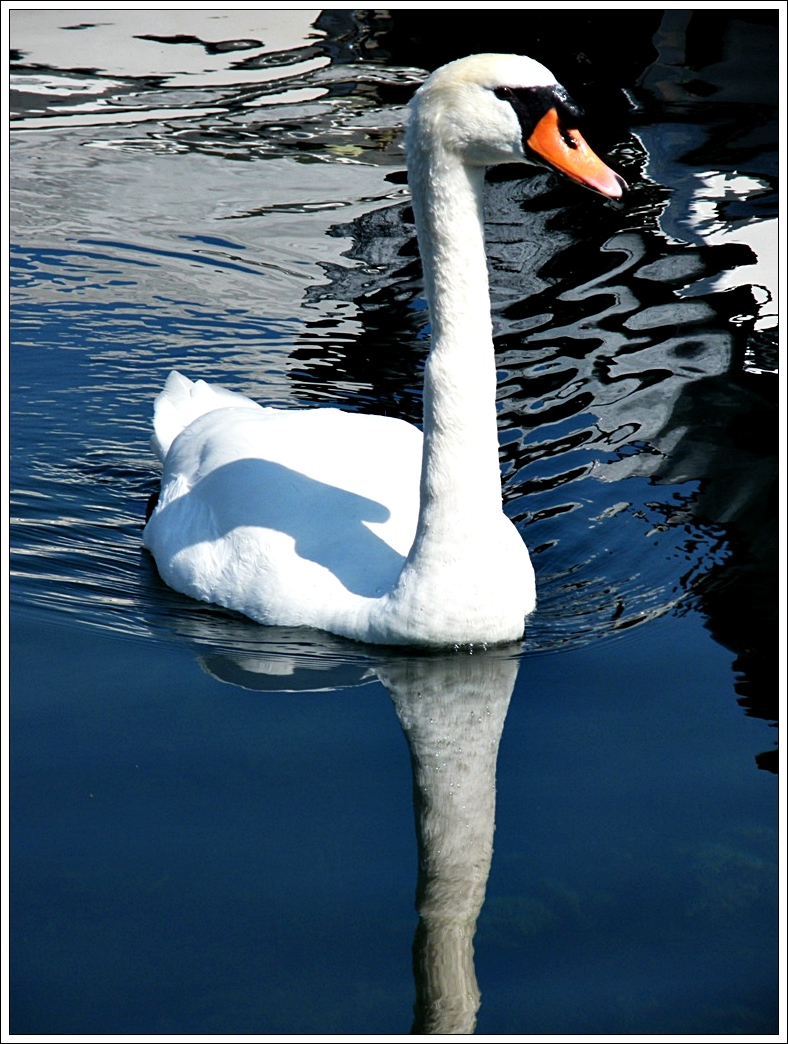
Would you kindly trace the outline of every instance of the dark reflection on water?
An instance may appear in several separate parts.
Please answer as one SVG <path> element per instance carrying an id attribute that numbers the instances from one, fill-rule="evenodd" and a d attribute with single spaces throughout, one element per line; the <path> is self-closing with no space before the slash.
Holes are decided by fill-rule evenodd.
<path id="1" fill-rule="evenodd" d="M 389 693 L 410 749 L 419 855 L 415 1025 L 426 1033 L 473 1026 L 482 982 L 481 1032 L 773 1032 L 773 807 L 763 796 L 777 760 L 767 732 L 746 719 L 775 720 L 776 578 L 776 24 L 772 11 L 487 12 L 453 11 L 453 42 L 435 31 L 440 11 L 330 11 L 310 25 L 307 13 L 181 12 L 177 32 L 150 10 L 66 26 L 58 13 L 15 12 L 12 167 L 11 529 L 18 693 L 15 699 L 18 960 L 15 998 L 19 1032 L 383 1032 L 402 1029 L 413 993 L 407 956 L 416 853 L 394 849 L 410 836 L 407 781 L 379 695 Z M 158 480 L 148 443 L 150 403 L 173 365 L 277 405 L 327 404 L 419 420 L 429 328 L 399 144 L 404 105 L 426 69 L 470 50 L 501 50 L 501 40 L 547 63 L 589 112 L 583 132 L 633 186 L 623 205 L 610 205 L 544 173 L 498 170 L 488 180 L 487 225 L 496 343 L 504 503 L 532 550 L 541 597 L 521 651 L 469 659 L 393 656 L 308 632 L 265 630 L 167 590 L 140 545 L 145 502 Z M 496 755 L 500 740 L 498 832 L 475 969 L 471 941 L 490 869 Z M 470 789 L 476 817 L 449 815 L 458 781 Z M 281 882 L 303 874 L 293 921 Z M 643 974 L 620 968 L 621 955 L 641 948 Z M 691 980 L 701 966 L 695 1002 L 667 979 Z M 333 970 L 313 957 L 336 945 L 344 954 Z M 387 794 L 373 814 L 362 801 L 385 782 Z M 563 996 L 578 982 L 576 1013 L 567 1017 Z M 95 805 L 97 777 L 112 800 Z M 153 774 L 129 789 L 140 764 Z M 115 951 L 125 931 L 127 967 Z M 220 953 L 214 968 L 194 954 Z"/>

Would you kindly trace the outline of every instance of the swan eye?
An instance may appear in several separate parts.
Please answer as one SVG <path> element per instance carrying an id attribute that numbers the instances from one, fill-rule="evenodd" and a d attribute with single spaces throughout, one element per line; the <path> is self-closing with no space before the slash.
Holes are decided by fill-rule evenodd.
<path id="1" fill-rule="evenodd" d="M 495 88 L 494 93 L 500 100 L 511 102 L 515 100 L 515 94 L 513 90 L 506 86 L 502 86 Z"/>
<path id="2" fill-rule="evenodd" d="M 571 149 L 578 149 L 578 143 L 572 135 L 571 130 L 568 130 L 563 124 L 559 122 L 558 129 L 564 144 Z"/>

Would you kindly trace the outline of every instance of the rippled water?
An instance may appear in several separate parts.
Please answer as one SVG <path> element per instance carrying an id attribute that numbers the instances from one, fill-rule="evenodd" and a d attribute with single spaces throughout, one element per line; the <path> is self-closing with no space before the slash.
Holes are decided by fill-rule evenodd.
<path id="1" fill-rule="evenodd" d="M 629 64 L 604 61 L 605 16 L 571 15 L 564 69 L 554 66 L 555 36 L 547 16 L 534 46 L 589 110 L 588 137 L 632 185 L 623 205 L 609 204 L 549 175 L 498 170 L 489 180 L 487 223 L 497 358 L 504 504 L 532 550 L 540 598 L 522 649 L 503 652 L 488 669 L 405 662 L 314 633 L 260 628 L 166 590 L 141 546 L 142 516 L 159 474 L 148 445 L 151 404 L 170 368 L 223 383 L 272 405 L 328 404 L 419 420 L 421 375 L 429 334 L 400 144 L 405 103 L 420 80 L 435 12 L 52 12 L 12 11 L 11 479 L 18 865 L 16 1032 L 399 1032 L 408 1026 L 411 893 L 417 865 L 408 818 L 409 771 L 387 703 L 367 696 L 390 693 L 420 782 L 432 749 L 457 731 L 436 713 L 440 735 L 426 742 L 409 709 L 415 683 L 455 692 L 454 707 L 499 699 L 487 747 L 500 750 L 497 848 L 477 943 L 481 1032 L 772 1032 L 775 984 L 771 936 L 774 811 L 772 744 L 776 542 L 776 32 L 771 14 L 629 13 L 633 44 Z M 156 772 L 137 793 L 116 777 L 92 835 L 79 802 L 116 758 L 132 774 L 145 747 Z M 376 843 L 400 842 L 387 870 L 372 864 L 358 792 L 383 781 L 396 796 L 377 809 Z M 706 967 L 695 1003 L 683 996 L 676 940 L 691 954 L 711 936 L 732 962 Z M 301 967 L 311 934 L 370 952 L 368 974 L 349 957 L 332 972 Z M 342 823 L 344 859 L 306 811 L 329 773 L 337 787 L 324 818 Z M 194 1008 L 206 970 L 189 947 L 221 949 L 216 994 Z M 242 839 L 257 818 L 302 853 L 284 861 L 260 833 L 253 852 Z M 571 1014 L 558 1001 L 586 947 L 593 965 Z M 207 877 L 147 839 L 166 821 Z M 180 909 L 164 934 L 156 889 L 166 899 L 184 887 L 201 920 Z M 182 968 L 171 991 L 154 986 L 153 944 Z M 486 49 L 511 47 L 510 15 L 495 13 L 484 28 Z M 246 906 L 274 932 L 263 950 L 238 922 Z M 124 965 L 104 958 L 132 918 L 139 923 Z M 306 875 L 290 921 L 279 876 Z M 273 993 L 255 987 L 254 963 L 281 967 Z M 634 919 L 631 914 L 651 865 L 658 893 Z M 636 975 L 617 963 L 628 946 L 649 951 Z M 680 906 L 682 923 L 655 944 L 654 925 Z M 591 847 L 589 871 L 570 881 L 563 867 Z M 78 952 L 73 973 L 62 970 L 58 947 L 71 937 Z M 478 32 L 456 12 L 469 43 L 439 60 L 480 48 Z M 490 798 L 495 763 L 476 776 L 480 805 Z M 363 916 L 336 875 L 363 888 Z M 53 808 L 52 788 L 73 795 L 74 806 Z M 71 975 L 89 983 L 79 1004 L 71 998 Z M 84 902 L 92 888 L 101 899 L 84 927 Z M 175 731 L 166 743 L 152 723 L 162 718 Z M 198 837 L 201 814 L 213 824 L 213 839 Z M 629 736 L 650 776 L 628 759 Z M 250 690 L 274 702 L 226 699 Z M 534 963 L 555 969 L 549 987 Z M 56 978 L 43 1000 L 41 972 Z M 576 942 L 565 954 L 561 925 Z M 580 816 L 586 790 L 598 799 Z M 273 790 L 276 811 L 259 807 Z"/>

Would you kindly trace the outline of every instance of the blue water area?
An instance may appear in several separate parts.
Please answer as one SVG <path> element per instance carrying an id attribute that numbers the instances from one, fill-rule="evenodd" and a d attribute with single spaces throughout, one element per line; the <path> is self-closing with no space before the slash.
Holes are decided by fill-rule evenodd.
<path id="1" fill-rule="evenodd" d="M 753 1035 L 778 1033 L 777 528 L 777 25 L 774 11 L 530 11 L 453 12 L 453 41 L 439 31 L 439 11 L 217 11 L 11 11 L 10 711 L 10 1033 L 30 1035 L 408 1034 Z M 281 407 L 333 406 L 420 421 L 422 373 L 430 332 L 400 144 L 407 100 L 430 69 L 465 52 L 510 49 L 513 40 L 551 68 L 588 112 L 582 132 L 631 187 L 614 205 L 542 171 L 498 170 L 488 178 L 486 208 L 504 507 L 531 550 L 539 599 L 521 644 L 426 653 L 360 645 L 308 630 L 263 627 L 168 589 L 141 543 L 145 511 L 161 472 L 149 445 L 152 403 L 172 367 Z"/>
<path id="2" fill-rule="evenodd" d="M 187 642 L 154 647 L 96 632 L 89 641 L 72 625 L 19 614 L 13 629 L 14 690 L 26 696 L 13 702 L 13 1019 L 31 1032 L 150 1033 L 406 1033 L 414 990 L 410 959 L 417 866 L 408 751 L 388 693 L 379 681 L 324 691 L 254 691 L 216 680 Z M 479 1033 L 635 1033 L 769 1033 L 778 993 L 772 966 L 778 919 L 772 777 L 753 769 L 761 731 L 731 700 L 731 659 L 695 618 L 668 618 L 597 646 L 523 658 L 507 715 L 498 758 L 496 848 L 476 940 L 476 974 L 482 991 Z"/>

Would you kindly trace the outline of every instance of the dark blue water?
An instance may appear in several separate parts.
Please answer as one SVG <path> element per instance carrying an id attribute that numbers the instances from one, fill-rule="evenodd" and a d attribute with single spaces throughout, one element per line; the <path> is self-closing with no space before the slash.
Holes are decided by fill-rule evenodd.
<path id="1" fill-rule="evenodd" d="M 482 31 L 473 12 L 456 12 L 457 50 L 443 52 L 434 12 L 106 12 L 12 11 L 11 260 L 11 1032 L 18 1034 L 402 1034 L 416 1030 L 494 1034 L 761 1034 L 777 1032 L 776 542 L 776 22 L 772 12 L 623 12 L 617 25 L 632 42 L 625 57 L 611 55 L 610 12 L 489 12 Z M 632 185 L 624 204 L 615 207 L 549 175 L 500 170 L 489 181 L 487 232 L 495 319 L 504 502 L 532 551 L 541 599 L 521 647 L 462 656 L 391 654 L 312 633 L 262 628 L 168 591 L 140 544 L 145 503 L 158 481 L 148 441 L 152 400 L 172 366 L 279 405 L 330 404 L 418 419 L 428 328 L 399 143 L 405 103 L 426 69 L 470 51 L 517 45 L 551 67 L 588 111 L 587 138 Z M 430 879 L 451 898 L 425 929 Z M 428 986 L 447 967 L 460 967 L 437 996 Z"/>

